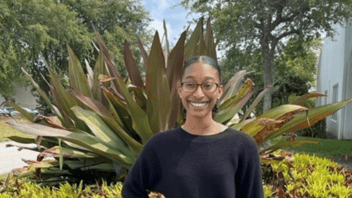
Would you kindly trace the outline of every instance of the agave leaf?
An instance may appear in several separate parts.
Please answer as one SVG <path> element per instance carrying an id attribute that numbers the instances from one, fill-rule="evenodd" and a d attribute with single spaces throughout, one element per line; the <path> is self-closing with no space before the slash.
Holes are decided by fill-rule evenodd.
<path id="1" fill-rule="evenodd" d="M 165 38 L 166 44 L 165 56 L 165 60 L 169 60 L 168 59 L 170 52 L 169 47 L 169 43 L 167 29 L 165 19 L 163 21 L 163 26 Z M 168 65 L 165 66 L 168 67 Z"/>
<path id="2" fill-rule="evenodd" d="M 187 60 L 193 56 L 194 56 L 194 52 L 197 46 L 202 34 L 203 34 L 203 22 L 204 18 L 202 17 L 201 17 L 197 24 L 197 25 L 192 34 L 189 40 L 185 46 L 185 60 Z"/>
<path id="3" fill-rule="evenodd" d="M 77 106 L 78 104 L 76 100 L 69 92 L 65 90 L 56 74 L 52 72 L 48 64 L 47 63 L 47 67 L 51 78 L 52 86 L 49 86 L 52 94 L 55 100 L 58 105 L 56 106 L 59 108 L 62 115 L 71 125 L 73 125 L 72 120 L 73 120 L 76 126 L 77 127 L 83 130 L 88 130 L 87 126 L 80 120 L 79 120 L 71 110 L 72 106 Z"/>
<path id="4" fill-rule="evenodd" d="M 132 84 L 138 87 L 142 88 L 144 87 L 144 83 L 140 74 L 140 72 L 134 57 L 133 56 L 132 52 L 130 49 L 130 48 L 129 44 L 127 40 L 125 40 L 124 47 L 124 59 L 125 65 L 129 75 L 128 75 L 130 79 Z"/>
<path id="5" fill-rule="evenodd" d="M 86 59 L 85 58 L 85 62 L 87 71 L 87 75 L 92 79 L 93 79 L 94 73 L 91 67 Z"/>
<path id="6" fill-rule="evenodd" d="M 21 68 L 23 72 L 31 82 L 32 84 L 36 89 L 41 96 L 45 101 L 49 107 L 53 106 L 51 105 L 51 101 L 50 100 L 46 94 L 33 79 L 31 75 L 29 75 L 29 74 L 22 66 Z"/>
<path id="7" fill-rule="evenodd" d="M 60 171 L 64 170 L 63 169 L 63 161 L 64 163 L 63 159 L 63 155 L 61 143 L 61 139 L 59 138 L 58 137 L 59 144 L 58 149 L 59 147 L 59 163 Z"/>
<path id="8" fill-rule="evenodd" d="M 134 96 L 134 98 L 137 103 L 144 111 L 146 110 L 147 100 L 146 95 L 145 97 L 144 89 L 133 85 L 134 84 L 130 84 L 128 87 L 129 92 L 133 92 Z"/>
<path id="9" fill-rule="evenodd" d="M 16 104 L 10 101 L 7 101 L 7 104 L 11 105 L 13 107 L 25 117 L 25 118 L 31 122 L 33 122 L 33 118 L 36 116 L 30 114 L 22 108 Z"/>
<path id="10" fill-rule="evenodd" d="M 103 100 L 104 96 L 100 88 L 100 83 L 99 76 L 102 75 L 108 75 L 107 69 L 106 69 L 102 51 L 99 51 L 99 52 L 94 69 L 93 80 L 93 86 L 92 91 L 93 97 L 94 99 L 99 101 L 99 102 L 103 103 Z M 104 86 L 110 86 L 111 83 L 110 82 L 106 82 L 105 81 Z"/>
<path id="11" fill-rule="evenodd" d="M 169 63 L 167 69 L 167 75 L 169 82 L 170 89 L 172 102 L 170 116 L 168 123 L 168 129 L 170 129 L 174 127 L 180 112 L 181 106 L 180 100 L 178 96 L 178 88 L 176 85 L 180 78 L 181 78 L 184 61 L 184 45 L 186 37 L 186 32 L 183 32 L 175 47 L 172 50 L 168 60 Z"/>
<path id="12" fill-rule="evenodd" d="M 70 132 L 62 129 L 57 129 L 37 124 L 19 124 L 12 122 L 7 122 L 7 124 L 13 128 L 32 135 L 46 136 L 60 138 L 86 148 L 93 152 L 110 159 L 118 162 L 124 167 L 129 168 L 133 165 L 134 161 L 123 154 L 113 147 L 106 144 L 98 138 L 82 131 L 78 130 L 74 132 Z"/>
<path id="13" fill-rule="evenodd" d="M 280 136 L 281 134 L 299 130 L 310 127 L 319 121 L 324 119 L 347 105 L 351 102 L 352 102 L 352 99 L 348 100 L 345 100 L 335 103 L 317 107 L 316 108 L 308 109 L 307 113 L 303 112 L 298 115 L 293 119 L 288 122 L 282 126 L 279 130 L 267 137 L 267 139 L 271 139 Z"/>
<path id="14" fill-rule="evenodd" d="M 92 158 L 99 157 L 95 154 L 90 152 L 85 152 L 79 151 L 75 149 L 68 148 L 62 147 L 61 150 L 63 157 L 72 158 Z M 42 152 L 37 156 L 41 158 L 48 157 L 59 157 L 60 151 L 58 146 L 56 146 L 49 149 L 47 149 Z"/>
<path id="15" fill-rule="evenodd" d="M 201 32 L 200 37 L 199 43 L 194 51 L 194 55 L 193 53 L 194 56 L 207 55 L 206 53 L 207 53 L 206 45 L 204 39 L 203 32 Z"/>
<path id="16" fill-rule="evenodd" d="M 96 113 L 88 110 L 85 110 L 77 106 L 72 108 L 72 109 L 79 118 L 85 122 L 94 134 L 97 137 L 107 145 L 120 151 L 126 155 L 129 156 L 133 157 L 134 155 L 128 148 L 128 147 L 125 142 L 120 139 L 120 137 L 115 134 Z"/>
<path id="17" fill-rule="evenodd" d="M 121 137 L 132 149 L 135 153 L 139 153 L 142 148 L 142 145 L 127 134 L 124 129 L 121 128 L 122 123 L 119 117 L 118 117 L 120 125 L 118 125 L 114 119 L 114 117 L 102 104 L 95 100 L 84 96 L 84 95 L 80 93 L 76 90 L 72 90 L 73 94 L 81 101 L 89 107 L 103 119 L 119 137 Z M 90 116 L 90 118 L 95 117 L 96 117 L 95 114 Z M 110 134 L 114 137 L 116 136 L 114 135 Z M 85 123 L 89 126 L 87 122 Z M 114 108 L 113 111 L 115 111 Z"/>
<path id="18" fill-rule="evenodd" d="M 228 126 L 230 123 L 230 127 L 231 127 L 237 130 L 241 130 L 242 128 L 242 127 L 255 120 L 257 118 L 250 118 L 252 119 L 247 119 L 243 121 L 239 122 L 235 122 L 231 120 L 229 121 Z"/>
<path id="19" fill-rule="evenodd" d="M 278 129 L 279 128 L 285 123 L 292 119 L 293 117 L 302 112 L 307 110 L 307 108 L 301 106 L 295 105 L 284 105 L 277 107 L 270 110 L 266 112 L 260 116 L 255 120 L 254 121 L 247 124 L 241 128 L 241 130 L 252 136 L 257 136 L 258 139 L 262 138 Z"/>
<path id="20" fill-rule="evenodd" d="M 97 39 L 97 40 L 99 44 L 100 51 L 102 51 L 103 57 L 107 65 L 107 66 L 110 76 L 117 79 L 121 78 L 121 76 L 115 65 L 109 55 L 108 50 L 104 42 L 99 33 L 96 29 L 95 30 L 94 28 Z M 117 81 L 112 81 L 116 90 L 120 95 L 121 93 L 121 91 Z"/>
<path id="21" fill-rule="evenodd" d="M 149 56 L 148 55 L 146 51 L 143 46 L 143 45 L 138 36 L 136 36 L 137 38 L 137 43 L 140 50 L 141 54 L 143 58 L 143 62 L 145 71 L 147 71 L 148 63 Z"/>
<path id="22" fill-rule="evenodd" d="M 104 87 L 102 87 L 104 93 L 109 102 L 111 103 L 114 108 L 115 112 L 119 115 L 117 116 L 113 114 L 113 115 L 118 122 L 120 119 L 122 124 L 123 122 L 123 125 L 120 125 L 128 129 L 127 132 L 129 131 L 133 131 L 132 122 L 130 116 L 130 112 L 127 105 L 120 100 L 115 94 L 106 88 Z M 113 112 L 114 114 L 114 111 Z"/>
<path id="23" fill-rule="evenodd" d="M 234 96 L 239 90 L 242 84 L 243 84 L 242 81 L 243 80 L 245 75 L 249 73 L 244 70 L 240 70 L 242 71 L 237 72 L 225 85 L 223 89 L 223 94 L 221 97 L 220 101 L 225 101 Z"/>
<path id="24" fill-rule="evenodd" d="M 301 96 L 295 100 L 290 103 L 291 104 L 299 105 L 304 106 L 305 102 L 310 98 L 317 97 L 326 96 L 326 95 L 321 93 L 315 92 L 317 93 L 308 93 Z"/>
<path id="25" fill-rule="evenodd" d="M 132 98 L 127 89 L 122 79 L 118 78 L 117 77 L 116 81 L 119 88 L 126 101 L 129 111 L 130 114 L 132 118 L 132 126 L 138 134 L 142 139 L 144 144 L 151 136 L 153 136 L 154 135 L 150 127 L 147 114 L 146 114 Z"/>
<path id="26" fill-rule="evenodd" d="M 260 150 L 261 155 L 262 154 L 266 153 L 265 154 L 271 153 L 283 147 L 288 147 L 286 146 L 294 147 L 301 146 L 307 144 L 319 144 L 321 145 L 322 143 L 318 141 L 312 140 L 297 140 L 291 141 L 285 140 L 287 141 L 283 141 L 276 143 L 276 144 L 264 149 Z M 269 152 L 266 152 L 267 151 Z"/>
<path id="27" fill-rule="evenodd" d="M 67 45 L 67 49 L 69 54 L 69 69 L 70 83 L 71 87 L 73 87 L 80 91 L 80 92 L 86 96 L 91 97 L 92 97 L 92 94 L 89 85 L 88 81 L 81 65 L 78 59 L 69 45 Z"/>
<path id="28" fill-rule="evenodd" d="M 206 50 L 206 55 L 211 57 L 215 60 L 217 60 L 216 49 L 216 44 L 214 42 L 213 32 L 210 23 L 211 19 L 210 16 L 207 22 L 206 34 L 205 38 Z"/>
<path id="29" fill-rule="evenodd" d="M 39 161 L 25 160 L 21 159 L 31 167 L 40 168 L 49 168 L 59 165 L 59 162 L 57 160 L 53 159 L 41 161 Z"/>
<path id="30" fill-rule="evenodd" d="M 156 32 L 151 49 L 148 62 L 148 69 L 146 75 L 146 90 L 148 98 L 147 108 L 147 112 L 149 120 L 149 124 L 154 134 L 160 131 L 166 131 L 171 107 L 171 102 L 170 91 L 167 79 L 165 73 L 165 61 L 159 39 L 158 32 Z"/>
<path id="31" fill-rule="evenodd" d="M 214 119 L 219 122 L 225 124 L 232 119 L 237 112 L 243 107 L 251 96 L 253 92 L 253 82 L 249 79 L 247 79 L 246 83 L 242 86 L 241 90 L 237 94 L 220 105 L 220 109 L 219 113 L 216 114 Z"/>
<path id="32" fill-rule="evenodd" d="M 271 88 L 267 87 L 269 88 L 265 88 L 262 92 L 261 91 L 251 105 L 246 111 L 240 122 L 244 121 L 250 114 L 262 99 L 265 95 Z"/>

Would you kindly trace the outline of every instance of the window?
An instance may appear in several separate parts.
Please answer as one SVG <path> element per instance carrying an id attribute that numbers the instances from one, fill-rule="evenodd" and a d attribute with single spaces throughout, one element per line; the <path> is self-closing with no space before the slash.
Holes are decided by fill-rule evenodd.
<path id="1" fill-rule="evenodd" d="M 336 103 L 338 100 L 338 83 L 334 85 L 333 88 L 332 103 Z M 336 112 L 332 115 L 332 119 L 337 120 L 337 112 Z"/>

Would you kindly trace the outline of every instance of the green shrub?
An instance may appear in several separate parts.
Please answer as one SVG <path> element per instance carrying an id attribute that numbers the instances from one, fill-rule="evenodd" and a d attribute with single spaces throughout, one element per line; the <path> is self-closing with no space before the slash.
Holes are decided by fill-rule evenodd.
<path id="1" fill-rule="evenodd" d="M 264 171 L 263 176 L 274 175 L 270 180 L 264 178 L 265 183 L 264 187 L 265 193 L 265 197 L 341 197 L 352 197 L 352 171 L 343 168 L 336 163 L 328 159 L 311 156 L 304 154 L 296 154 L 292 155 L 284 152 L 279 153 L 287 158 L 279 163 L 270 165 L 270 168 L 262 169 L 266 171 L 270 170 L 269 173 Z"/>
<path id="2" fill-rule="evenodd" d="M 102 185 L 94 185 L 84 186 L 82 181 L 79 185 L 75 184 L 68 184 L 70 183 L 61 184 L 57 187 L 51 187 L 36 183 L 32 182 L 27 178 L 16 179 L 16 181 L 11 183 L 6 190 L 7 191 L 0 194 L 0 198 L 40 198 L 44 197 L 57 198 L 81 198 L 85 197 L 102 198 L 111 197 L 117 198 L 121 198 L 120 194 L 122 188 L 122 184 L 123 183 L 119 182 L 114 185 L 109 185 L 105 182 L 102 183 Z"/>

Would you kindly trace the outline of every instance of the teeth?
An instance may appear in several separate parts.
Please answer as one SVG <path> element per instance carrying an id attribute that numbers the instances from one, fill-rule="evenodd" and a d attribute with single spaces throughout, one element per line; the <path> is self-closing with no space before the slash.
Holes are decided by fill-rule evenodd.
<path id="1" fill-rule="evenodd" d="M 207 102 L 203 103 L 195 103 L 191 102 L 192 105 L 198 107 L 204 106 L 208 103 Z"/>

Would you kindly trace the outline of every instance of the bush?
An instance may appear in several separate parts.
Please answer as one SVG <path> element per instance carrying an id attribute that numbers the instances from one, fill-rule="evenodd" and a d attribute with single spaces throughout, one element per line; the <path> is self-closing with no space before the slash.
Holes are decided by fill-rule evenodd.
<path id="1" fill-rule="evenodd" d="M 66 183 L 65 184 L 61 184 L 57 187 L 44 186 L 40 184 L 32 182 L 27 178 L 22 178 L 10 183 L 6 191 L 0 194 L 0 198 L 26 198 L 39 197 L 62 198 L 62 197 L 69 198 L 81 198 L 85 197 L 104 198 L 121 198 L 120 194 L 122 189 L 122 184 L 123 183 L 119 182 L 114 185 L 109 185 L 105 182 L 102 183 L 102 185 L 89 185 L 84 186 L 82 181 L 79 185 Z"/>
<path id="2" fill-rule="evenodd" d="M 285 160 L 277 164 L 267 165 L 263 166 L 263 179 L 264 183 L 265 197 L 341 197 L 352 197 L 352 171 L 343 168 L 336 163 L 328 159 L 311 156 L 304 154 L 298 154 L 292 155 L 282 151 L 281 154 L 286 156 Z"/>

